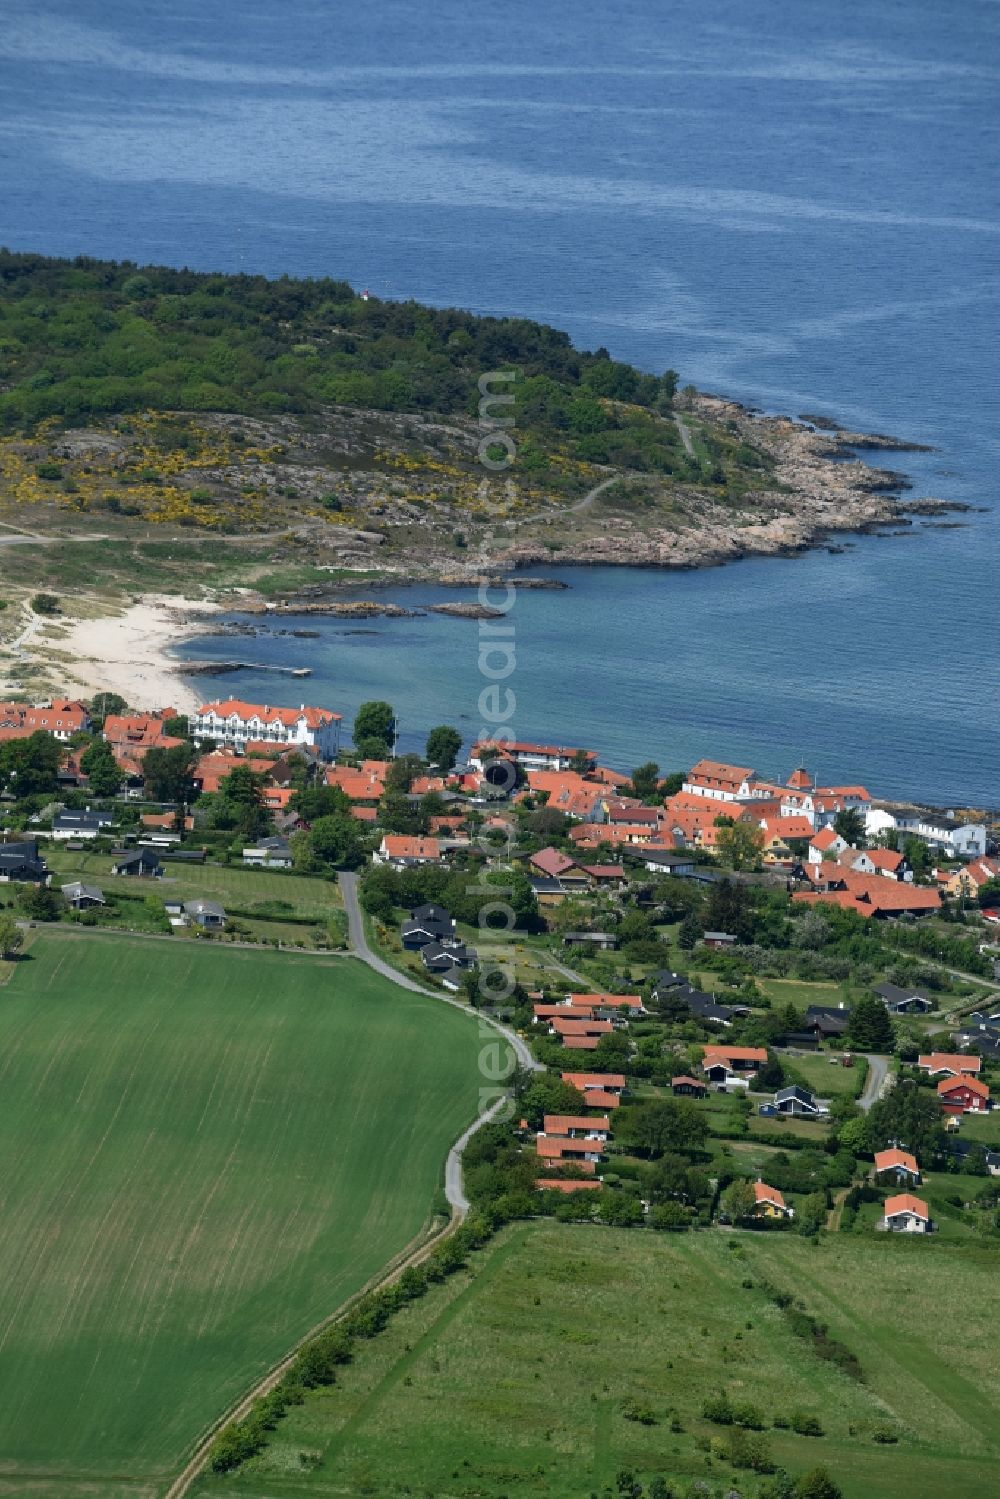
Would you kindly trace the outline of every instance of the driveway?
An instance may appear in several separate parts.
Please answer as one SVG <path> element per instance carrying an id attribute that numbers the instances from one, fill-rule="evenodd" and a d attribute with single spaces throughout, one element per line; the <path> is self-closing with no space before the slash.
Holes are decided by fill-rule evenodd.
<path id="1" fill-rule="evenodd" d="M 858 1100 L 859 1108 L 867 1113 L 876 1101 L 881 1097 L 887 1083 L 889 1063 L 887 1057 L 871 1054 L 866 1054 L 868 1069 L 863 1090 Z"/>

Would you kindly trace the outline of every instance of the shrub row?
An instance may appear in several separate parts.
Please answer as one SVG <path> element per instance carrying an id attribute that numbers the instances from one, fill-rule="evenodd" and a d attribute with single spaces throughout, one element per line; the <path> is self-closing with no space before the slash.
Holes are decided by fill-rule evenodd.
<path id="1" fill-rule="evenodd" d="M 767 1280 L 760 1280 L 757 1285 L 770 1301 L 782 1311 L 792 1332 L 797 1336 L 810 1343 L 817 1357 L 832 1362 L 850 1377 L 863 1382 L 864 1374 L 857 1356 L 841 1342 L 829 1335 L 826 1324 L 821 1323 L 795 1303 L 790 1294 L 782 1291 Z"/>
<path id="2" fill-rule="evenodd" d="M 264 1448 L 278 1421 L 283 1418 L 290 1406 L 302 1403 L 307 1390 L 334 1383 L 337 1367 L 349 1361 L 356 1341 L 370 1339 L 382 1332 L 394 1314 L 411 1301 L 424 1295 L 431 1284 L 441 1281 L 466 1265 L 468 1253 L 484 1245 L 498 1225 L 481 1218 L 470 1218 L 418 1265 L 408 1266 L 394 1283 L 363 1296 L 346 1316 L 305 1343 L 273 1390 L 256 1400 L 248 1414 L 240 1420 L 230 1422 L 220 1430 L 209 1452 L 209 1465 L 214 1472 L 232 1471 Z"/>

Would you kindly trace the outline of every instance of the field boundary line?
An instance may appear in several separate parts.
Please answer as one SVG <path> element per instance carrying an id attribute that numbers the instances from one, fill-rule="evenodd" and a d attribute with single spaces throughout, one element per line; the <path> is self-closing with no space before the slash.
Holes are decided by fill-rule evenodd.
<path id="1" fill-rule="evenodd" d="M 454 1210 L 450 1219 L 439 1229 L 423 1230 L 381 1270 L 335 1309 L 306 1332 L 257 1383 L 249 1392 L 240 1397 L 206 1430 L 189 1462 L 164 1494 L 164 1499 L 184 1499 L 204 1467 L 212 1444 L 221 1429 L 230 1422 L 241 1419 L 248 1413 L 254 1401 L 270 1392 L 288 1370 L 303 1347 L 315 1337 L 345 1317 L 359 1301 L 372 1292 L 395 1282 L 409 1266 L 421 1263 L 437 1245 L 454 1233 L 464 1219 L 464 1214 Z"/>

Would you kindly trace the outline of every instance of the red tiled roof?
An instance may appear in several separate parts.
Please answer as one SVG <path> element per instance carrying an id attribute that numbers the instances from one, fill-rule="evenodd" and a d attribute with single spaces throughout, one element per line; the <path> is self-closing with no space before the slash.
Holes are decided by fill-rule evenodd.
<path id="1" fill-rule="evenodd" d="M 588 1191 L 600 1190 L 602 1186 L 601 1181 L 548 1178 L 539 1178 L 536 1183 L 536 1190 L 552 1190 L 564 1193 L 572 1193 L 580 1191 Z"/>
<path id="2" fill-rule="evenodd" d="M 552 877 L 556 877 L 569 871 L 576 867 L 575 861 L 553 847 L 548 847 L 530 856 L 531 865 L 546 875 Z"/>
<path id="3" fill-rule="evenodd" d="M 973 1095 L 985 1100 L 990 1099 L 990 1088 L 976 1077 L 963 1074 L 942 1079 L 937 1086 L 937 1091 L 939 1095 L 944 1097 L 959 1089 L 965 1089 Z"/>
<path id="4" fill-rule="evenodd" d="M 417 836 L 386 834 L 383 838 L 382 847 L 387 857 L 395 859 L 411 859 L 438 860 L 440 856 L 440 847 L 437 839 Z"/>
<path id="5" fill-rule="evenodd" d="M 919 1175 L 919 1170 L 916 1159 L 910 1152 L 896 1148 L 876 1152 L 874 1159 L 876 1172 L 880 1173 L 884 1171 L 901 1169 L 909 1172 L 915 1176 Z"/>
<path id="6" fill-rule="evenodd" d="M 918 1067 L 931 1073 L 939 1071 L 947 1071 L 954 1074 L 970 1074 L 977 1075 L 981 1069 L 982 1061 L 981 1056 L 932 1052 L 933 1053 L 918 1055 Z"/>
<path id="7" fill-rule="evenodd" d="M 798 815 L 762 819 L 762 827 L 769 838 L 800 840 L 811 839 L 813 832 L 812 824 L 807 817 Z"/>
<path id="8" fill-rule="evenodd" d="M 624 1074 L 562 1072 L 561 1080 L 582 1091 L 588 1088 L 607 1089 L 618 1088 L 623 1090 L 627 1082 Z"/>
<path id="9" fill-rule="evenodd" d="M 605 1116 L 545 1115 L 543 1119 L 543 1133 L 549 1136 L 559 1136 L 567 1134 L 569 1130 L 599 1131 L 610 1132 L 610 1120 Z"/>
<path id="10" fill-rule="evenodd" d="M 554 1016 L 551 1021 L 552 1027 L 558 1035 L 570 1037 L 575 1036 L 597 1036 L 610 1033 L 613 1028 L 612 1023 L 607 1020 L 584 1019 L 577 1016 Z"/>
<path id="11" fill-rule="evenodd" d="M 640 995 L 619 995 L 604 993 L 570 993 L 568 997 L 568 1003 L 573 1010 L 584 1008 L 612 1007 L 617 1008 L 625 1007 L 634 1012 L 643 1009 L 643 1002 Z"/>
<path id="12" fill-rule="evenodd" d="M 280 723 L 286 727 L 294 727 L 303 720 L 309 729 L 318 729 L 340 720 L 341 715 L 319 708 L 308 706 L 296 708 L 254 704 L 232 699 L 207 703 L 198 710 L 198 717 L 213 713 L 221 718 L 236 717 L 245 723 L 255 718 L 265 723 Z"/>
<path id="13" fill-rule="evenodd" d="M 754 1184 L 755 1203 L 760 1204 L 770 1204 L 783 1209 L 787 1206 L 782 1194 L 779 1190 L 759 1181 Z"/>
<path id="14" fill-rule="evenodd" d="M 726 1061 L 759 1061 L 763 1063 L 767 1061 L 767 1048 L 718 1045 L 713 1044 L 703 1046 L 703 1057 L 705 1064 L 710 1064 L 713 1060 Z"/>
<path id="15" fill-rule="evenodd" d="M 736 788 L 755 774 L 752 768 L 733 765 L 708 759 L 700 759 L 690 770 L 686 779 L 689 783 L 700 782 L 724 785 L 730 782 Z"/>
<path id="16" fill-rule="evenodd" d="M 679 1075 L 671 1078 L 671 1086 L 688 1085 L 704 1090 L 705 1084 L 687 1075 Z"/>
<path id="17" fill-rule="evenodd" d="M 913 1195 L 908 1193 L 903 1193 L 886 1198 L 884 1205 L 884 1215 L 888 1217 L 903 1213 L 909 1213 L 929 1222 L 930 1215 L 927 1203 Z"/>

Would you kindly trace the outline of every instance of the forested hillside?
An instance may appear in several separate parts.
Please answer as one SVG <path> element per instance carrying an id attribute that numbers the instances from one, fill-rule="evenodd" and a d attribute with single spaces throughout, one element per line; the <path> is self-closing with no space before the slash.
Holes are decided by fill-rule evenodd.
<path id="1" fill-rule="evenodd" d="M 687 467 L 672 430 L 655 416 L 670 409 L 677 375 L 652 376 L 611 359 L 606 350 L 582 353 L 558 330 L 525 319 L 478 317 L 466 312 L 363 297 L 344 281 L 221 275 L 80 258 L 71 262 L 0 250 L 0 420 L 7 431 L 27 430 L 48 417 L 68 425 L 115 413 L 144 410 L 226 411 L 261 416 L 310 413 L 328 405 L 474 416 L 479 400 L 478 377 L 485 372 L 516 369 L 516 423 L 542 440 L 566 443 L 576 459 L 669 473 Z"/>

